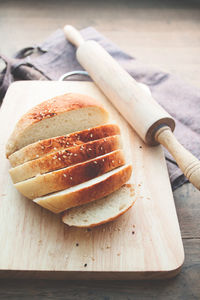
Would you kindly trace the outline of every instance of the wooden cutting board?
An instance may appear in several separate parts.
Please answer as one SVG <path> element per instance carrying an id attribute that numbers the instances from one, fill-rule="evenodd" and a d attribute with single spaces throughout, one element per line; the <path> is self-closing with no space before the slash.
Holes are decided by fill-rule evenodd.
<path id="1" fill-rule="evenodd" d="M 63 82 L 23 81 L 12 84 L 8 91 L 1 109 L 0 116 L 1 139 L 0 176 L 1 197 L 0 216 L 0 277 L 34 278 L 101 279 L 129 279 L 164 278 L 176 275 L 184 261 L 184 252 L 172 193 L 162 147 L 147 147 L 94 84 L 90 82 L 67 81 Z M 124 215 L 115 221 L 90 230 L 84 229 L 70 228 L 62 223 L 59 216 L 53 214 L 38 206 L 18 193 L 13 186 L 8 171 L 9 163 L 5 158 L 5 144 L 15 124 L 22 114 L 35 105 L 51 97 L 69 92 L 76 92 L 92 96 L 101 102 L 110 113 L 111 117 L 121 128 L 124 148 L 126 153 L 127 161 L 131 161 L 133 165 L 133 175 L 130 181 L 135 187 L 137 198 L 135 205 Z"/>

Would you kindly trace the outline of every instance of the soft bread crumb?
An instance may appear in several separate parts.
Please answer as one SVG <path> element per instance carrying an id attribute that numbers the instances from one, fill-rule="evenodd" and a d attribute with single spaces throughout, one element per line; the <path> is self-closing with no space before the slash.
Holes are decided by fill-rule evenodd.
<path id="1" fill-rule="evenodd" d="M 103 198 L 84 205 L 78 207 L 72 208 L 66 211 L 63 217 L 63 222 L 69 226 L 84 227 L 96 226 L 100 224 L 108 222 L 114 219 L 120 215 L 124 213 L 133 205 L 135 201 L 135 197 L 133 194 L 133 189 L 132 185 L 126 184 L 118 190 L 107 196 Z"/>

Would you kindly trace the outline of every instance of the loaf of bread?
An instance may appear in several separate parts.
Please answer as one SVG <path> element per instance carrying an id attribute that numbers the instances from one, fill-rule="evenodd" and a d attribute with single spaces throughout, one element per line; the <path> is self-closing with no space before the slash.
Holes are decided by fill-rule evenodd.
<path id="1" fill-rule="evenodd" d="M 28 145 L 15 152 L 9 156 L 9 160 L 12 167 L 15 167 L 28 161 L 36 159 L 44 156 L 51 153 L 65 149 L 70 148 L 77 145 L 81 145 L 85 143 L 106 137 L 120 134 L 120 128 L 115 124 L 106 124 L 72 133 L 67 135 L 54 137 L 47 139 L 38 141 L 34 143 Z"/>
<path id="2" fill-rule="evenodd" d="M 94 99 L 84 95 L 78 94 L 69 94 L 71 93 L 56 97 L 55 97 L 36 106 L 27 112 L 18 122 L 6 145 L 6 156 L 9 157 L 14 152 L 29 144 L 45 139 L 58 136 L 65 135 L 72 132 L 78 131 L 106 123 L 108 119 L 108 114 L 103 107 L 94 100 Z"/>
<path id="3" fill-rule="evenodd" d="M 119 127 L 115 124 L 106 124 L 108 120 L 108 112 L 93 99 L 85 95 L 75 94 L 65 94 L 43 102 L 27 112 L 18 122 L 6 145 L 6 154 L 12 167 L 9 171 L 15 187 L 21 194 L 54 213 L 62 213 L 62 221 L 69 226 L 85 227 L 96 226 L 111 221 L 128 210 L 133 204 L 135 199 L 132 185 L 126 184 L 132 173 L 132 166 L 126 163 L 122 147 Z"/>

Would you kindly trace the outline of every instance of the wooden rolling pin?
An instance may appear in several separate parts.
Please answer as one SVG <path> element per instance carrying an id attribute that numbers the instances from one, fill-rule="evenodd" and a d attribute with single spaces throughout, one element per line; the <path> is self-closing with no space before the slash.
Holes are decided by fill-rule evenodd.
<path id="1" fill-rule="evenodd" d="M 85 42 L 80 34 L 74 27 L 67 25 L 64 30 L 66 37 L 71 43 L 77 47 L 76 57 L 79 62 L 98 86 L 118 110 L 126 119 L 146 144 L 153 145 L 162 144 L 171 154 L 184 174 L 195 187 L 200 190 L 200 161 L 196 158 L 179 143 L 172 132 L 175 127 L 175 123 L 172 117 L 155 101 L 151 95 L 147 94 L 129 74 L 96 42 L 91 40 Z"/>

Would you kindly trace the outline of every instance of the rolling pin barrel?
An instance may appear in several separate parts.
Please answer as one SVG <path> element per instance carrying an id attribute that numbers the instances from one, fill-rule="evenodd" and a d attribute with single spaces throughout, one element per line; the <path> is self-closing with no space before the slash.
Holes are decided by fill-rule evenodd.
<path id="1" fill-rule="evenodd" d="M 147 94 L 129 74 L 97 43 L 94 41 L 87 41 L 81 44 L 77 51 L 77 59 L 82 66 L 86 69 L 91 77 L 97 84 L 114 105 L 123 115 L 138 134 L 147 144 L 152 145 L 158 144 L 154 137 L 155 135 L 156 129 L 163 125 L 169 126 L 173 132 L 175 125 L 174 121 L 172 118 L 164 109 L 159 106 L 152 96 Z"/>
<path id="2" fill-rule="evenodd" d="M 79 32 L 71 26 L 65 26 L 64 31 L 67 39 L 78 48 L 76 53 L 77 59 L 82 66 L 87 70 L 90 76 L 98 86 L 139 135 L 148 145 L 156 145 L 160 143 L 170 152 L 185 175 L 194 186 L 200 190 L 200 162 L 178 142 L 172 132 L 175 127 L 175 123 L 172 117 L 154 100 L 152 96 L 139 86 L 137 82 L 95 41 L 84 41 Z"/>

